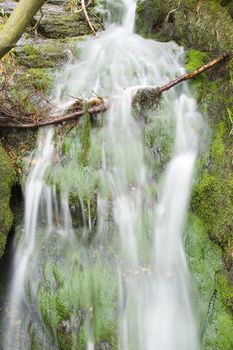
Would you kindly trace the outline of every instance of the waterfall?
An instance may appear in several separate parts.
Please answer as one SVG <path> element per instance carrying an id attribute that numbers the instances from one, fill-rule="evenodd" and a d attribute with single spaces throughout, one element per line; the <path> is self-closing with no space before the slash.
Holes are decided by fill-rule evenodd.
<path id="1" fill-rule="evenodd" d="M 105 114 L 101 132 L 92 133 L 92 143 L 100 150 L 99 185 L 97 196 L 97 219 L 95 245 L 90 248 L 87 243 L 86 232 L 93 229 L 91 220 L 84 223 L 78 235 L 81 239 L 76 239 L 69 205 L 68 174 L 62 186 L 60 205 L 54 185 L 46 184 L 45 174 L 48 169 L 54 167 L 55 149 L 53 145 L 53 130 L 49 129 L 39 134 L 38 144 L 25 184 L 25 208 L 24 231 L 16 249 L 9 304 L 13 314 L 8 320 L 3 350 L 24 350 L 32 348 L 28 330 L 33 322 L 41 325 L 43 313 L 39 307 L 38 294 L 41 287 L 41 276 L 51 270 L 49 256 L 43 272 L 39 271 L 40 251 L 57 255 L 50 250 L 50 241 L 60 239 L 63 243 L 61 252 L 69 251 L 70 257 L 78 251 L 83 258 L 82 281 L 87 295 L 85 301 L 89 305 L 92 293 L 91 289 L 98 285 L 98 281 L 89 282 L 91 273 L 85 273 L 93 263 L 93 256 L 98 254 L 100 266 L 110 265 L 117 284 L 117 336 L 118 348 L 122 350 L 199 350 L 199 345 L 196 322 L 192 304 L 191 282 L 183 242 L 183 232 L 192 183 L 193 172 L 198 150 L 198 131 L 200 119 L 196 103 L 186 83 L 164 93 L 160 108 L 150 110 L 147 116 L 136 117 L 132 107 L 132 99 L 135 89 L 139 87 L 163 85 L 179 74 L 184 73 L 183 63 L 184 49 L 173 42 L 161 43 L 144 39 L 133 32 L 136 0 L 122 0 L 123 14 L 122 25 L 110 24 L 106 31 L 85 42 L 81 56 L 75 63 L 67 65 L 62 72 L 58 73 L 54 101 L 64 107 L 74 102 L 69 96 L 90 96 L 92 91 L 99 96 L 114 98 L 114 103 Z M 159 181 L 154 175 L 152 167 L 145 155 L 144 136 L 145 119 L 173 126 L 174 138 L 170 159 Z M 44 349 L 60 349 L 59 337 L 52 324 L 47 335 L 42 326 L 36 330 L 44 334 Z M 78 349 L 76 335 L 81 330 L 80 309 L 77 317 L 70 320 L 69 327 L 73 329 L 70 349 Z M 95 349 L 95 327 L 91 315 L 87 320 L 88 338 L 85 349 Z M 58 261 L 63 258 L 62 252 L 56 260 L 56 268 L 67 269 Z M 25 291 L 31 282 L 30 300 L 34 303 L 31 307 Z M 60 288 L 59 282 L 47 281 L 49 286 L 57 283 L 56 290 Z M 106 254 L 111 234 L 111 252 Z M 73 265 L 69 267 L 74 275 L 78 273 Z M 108 211 L 111 211 L 111 230 L 109 226 Z M 59 281 L 58 272 L 53 270 L 53 276 Z M 18 336 L 25 322 L 23 337 Z M 67 328 L 67 320 L 61 324 Z M 108 273 L 100 268 L 103 275 Z M 75 289 L 82 290 L 78 284 Z M 80 198 L 81 207 L 85 206 Z M 67 290 L 72 287 L 67 284 Z M 89 307 L 89 313 L 94 311 Z"/>
<path id="2" fill-rule="evenodd" d="M 43 179 L 46 169 L 50 163 L 53 152 L 53 147 L 52 142 L 53 132 L 51 128 L 46 134 L 43 129 L 38 136 L 38 145 L 35 153 L 32 157 L 32 163 L 30 171 L 25 184 L 25 207 L 24 230 L 23 235 L 15 253 L 12 283 L 10 287 L 10 319 L 7 323 L 6 329 L 6 333 L 4 341 L 4 350 L 18 348 L 18 341 L 21 345 L 20 348 L 27 348 L 28 339 L 21 342 L 18 338 L 17 328 L 21 321 L 20 318 L 23 314 L 24 294 L 24 287 L 26 272 L 31 255 L 36 253 L 35 238 L 38 218 L 38 214 L 40 203 L 51 205 L 51 194 L 48 188 L 44 185 Z M 48 213 L 48 219 L 50 214 Z"/>

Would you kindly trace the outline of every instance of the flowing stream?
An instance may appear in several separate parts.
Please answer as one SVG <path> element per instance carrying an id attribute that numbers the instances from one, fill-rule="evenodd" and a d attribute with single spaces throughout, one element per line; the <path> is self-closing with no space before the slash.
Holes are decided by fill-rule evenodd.
<path id="1" fill-rule="evenodd" d="M 41 284 L 48 283 L 47 289 L 56 282 L 43 280 L 38 265 L 45 259 L 43 274 L 51 270 L 49 254 L 53 254 L 51 248 L 43 255 L 52 240 L 63 240 L 62 252 L 68 251 L 70 256 L 78 250 L 83 257 L 83 279 L 88 303 L 99 282 L 94 277 L 91 285 L 89 273 L 85 273 L 93 263 L 93 256 L 97 254 L 100 266 L 110 265 L 116 288 L 117 312 L 113 310 L 116 320 L 117 343 L 111 349 L 132 350 L 199 350 L 199 344 L 197 328 L 192 303 L 191 281 L 183 243 L 183 233 L 198 146 L 198 126 L 201 119 L 187 83 L 164 93 L 160 107 L 149 112 L 148 122 L 156 121 L 169 129 L 173 138 L 169 161 L 160 179 L 154 176 L 152 167 L 145 153 L 143 129 L 145 125 L 144 116 L 136 117 L 132 109 L 132 97 L 135 89 L 139 87 L 163 85 L 177 75 L 184 73 L 183 62 L 184 50 L 173 42 L 161 43 L 144 39 L 134 33 L 136 0 L 123 0 L 120 4 L 124 14 L 120 24 L 109 24 L 105 32 L 98 34 L 97 38 L 91 38 L 83 44 L 81 56 L 75 63 L 68 65 L 58 74 L 54 100 L 58 104 L 66 106 L 73 102 L 70 96 L 81 96 L 88 98 L 93 91 L 99 96 L 107 97 L 114 96 L 114 102 L 109 111 L 105 113 L 102 128 L 91 132 L 91 140 L 99 157 L 98 170 L 99 186 L 96 192 L 97 210 L 96 223 L 92 221 L 90 212 L 83 214 L 82 225 L 77 229 L 74 223 L 75 212 L 69 207 L 68 200 L 70 192 L 69 181 L 75 186 L 75 181 L 79 182 L 78 171 L 74 170 L 74 178 L 70 179 L 71 164 L 58 196 L 55 185 L 45 181 L 46 171 L 55 167 L 56 150 L 53 129 L 45 129 L 39 133 L 37 150 L 33 153 L 25 183 L 25 214 L 24 225 L 14 258 L 13 275 L 9 296 L 9 305 L 3 350 L 17 349 L 22 350 L 32 349 L 32 329 L 36 330 L 37 336 L 43 338 L 42 349 L 109 349 L 103 340 L 99 341 L 102 347 L 96 345 L 99 332 L 96 328 L 95 317 L 87 317 L 87 341 L 79 345 L 76 335 L 82 326 L 80 319 L 73 315 L 69 325 L 73 339 L 68 347 L 62 347 L 56 327 L 45 325 L 45 312 L 40 305 L 42 299 Z M 106 290 L 103 299 L 106 304 L 112 287 L 110 279 L 99 287 Z M 87 234 L 95 230 L 94 244 L 89 247 Z M 77 285 L 74 299 L 79 303 L 81 286 Z M 57 270 L 65 268 L 60 262 L 63 252 L 55 262 Z M 69 267 L 73 282 L 77 273 L 74 265 Z M 65 282 L 67 294 L 72 287 L 67 277 Z M 85 207 L 85 200 L 80 197 L 81 208 Z M 89 312 L 95 314 L 95 308 L 91 305 Z M 105 277 L 105 267 L 99 274 Z M 56 286 L 54 293 L 62 287 Z M 50 307 L 48 299 L 45 309 Z M 58 272 L 52 274 L 58 279 Z M 67 327 L 68 319 L 62 326 Z M 77 170 L 82 166 L 76 163 Z"/>

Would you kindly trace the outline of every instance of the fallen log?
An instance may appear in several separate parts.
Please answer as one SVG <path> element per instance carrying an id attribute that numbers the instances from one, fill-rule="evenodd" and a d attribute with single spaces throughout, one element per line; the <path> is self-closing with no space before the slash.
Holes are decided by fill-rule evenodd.
<path id="1" fill-rule="evenodd" d="M 0 116 L 2 113 L 3 119 L 2 123 L 0 117 L 0 128 L 24 128 L 22 129 L 31 128 L 37 128 L 52 125 L 60 124 L 71 120 L 78 119 L 82 116 L 87 112 L 92 115 L 104 112 L 110 108 L 111 104 L 110 102 L 101 98 L 93 98 L 86 101 L 81 99 L 77 99 L 78 103 L 74 103 L 67 111 L 65 115 L 49 115 L 45 118 L 32 122 L 24 123 L 26 122 L 19 122 L 21 117 L 16 118 L 15 114 L 13 120 L 8 121 L 12 116 L 4 111 L 0 112 Z M 218 64 L 227 60 L 232 57 L 232 53 L 224 53 L 197 69 L 192 72 L 183 74 L 175 79 L 164 85 L 160 87 L 155 87 L 139 88 L 134 95 L 132 103 L 136 103 L 143 106 L 147 103 L 153 103 L 166 91 L 178 84 L 185 81 L 190 80 L 194 78 Z M 30 115 L 31 119 L 33 119 L 33 115 Z"/>
<path id="2" fill-rule="evenodd" d="M 0 121 L 0 128 L 33 128 L 37 128 L 46 126 L 59 124 L 72 120 L 77 119 L 82 116 L 86 113 L 85 109 L 80 109 L 82 110 L 77 110 L 71 113 L 63 115 L 55 115 L 48 117 L 44 120 L 41 120 L 37 122 L 25 123 L 4 123 L 2 125 Z M 104 112 L 110 108 L 110 103 L 106 102 L 103 100 L 96 106 L 88 108 L 87 111 L 90 114 L 96 114 Z"/>

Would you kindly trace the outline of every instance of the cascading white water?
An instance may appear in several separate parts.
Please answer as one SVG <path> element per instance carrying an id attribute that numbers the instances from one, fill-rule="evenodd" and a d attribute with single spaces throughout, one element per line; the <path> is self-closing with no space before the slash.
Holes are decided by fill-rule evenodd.
<path id="1" fill-rule="evenodd" d="M 166 115 L 176 126 L 175 139 L 172 158 L 167 166 L 162 183 L 157 186 L 158 198 L 149 194 L 152 180 L 152 171 L 145 159 L 142 128 L 140 122 L 134 119 L 132 108 L 132 96 L 136 87 L 151 86 L 160 86 L 184 71 L 182 67 L 183 49 L 174 43 L 160 43 L 144 39 L 133 33 L 136 0 L 123 0 L 124 18 L 121 25 L 112 25 L 95 39 L 88 40 L 83 50 L 80 60 L 72 65 L 68 65 L 59 77 L 56 92 L 56 102 L 66 105 L 72 102 L 69 96 L 76 96 L 77 92 L 82 96 L 89 97 L 92 91 L 103 97 L 114 96 L 114 104 L 106 114 L 101 139 L 97 138 L 92 141 L 100 144 L 102 151 L 102 159 L 100 177 L 103 183 L 98 194 L 98 223 L 97 234 L 101 242 L 105 224 L 104 217 L 105 206 L 110 195 L 112 204 L 113 222 L 119 238 L 116 248 L 117 262 L 119 310 L 119 350 L 197 350 L 199 346 L 194 314 L 192 308 L 189 273 L 184 250 L 182 236 L 198 145 L 197 127 L 200 117 L 187 85 L 164 93 L 164 102 L 159 111 L 150 111 L 150 118 L 162 119 Z M 55 206 L 52 202 L 51 196 L 52 190 L 44 185 L 43 177 L 46 169 L 51 162 L 53 153 L 52 138 L 52 131 L 48 130 L 45 145 L 39 145 L 36 157 L 36 164 L 31 169 L 26 183 L 25 200 L 25 232 L 16 254 L 16 262 L 11 295 L 11 307 L 16 311 L 24 301 L 23 286 L 27 268 L 33 254 L 36 254 L 35 236 L 40 202 L 48 208 L 47 220 L 50 232 L 54 229 L 53 211 Z M 141 256 L 142 244 L 145 235 L 144 218 L 148 211 L 152 217 L 152 235 L 149 241 L 148 260 L 146 264 Z M 15 327 L 9 326 L 4 350 L 17 349 L 28 349 L 29 345 L 21 342 L 17 348 L 15 336 Z M 63 204 L 63 230 L 72 235 L 71 220 L 66 198 Z M 94 342 L 91 332 L 87 349 L 94 349 Z M 42 202 L 42 193 L 47 194 Z"/>
<path id="2" fill-rule="evenodd" d="M 24 288 L 25 278 L 29 262 L 32 254 L 36 254 L 35 238 L 38 221 L 38 214 L 40 203 L 47 204 L 48 208 L 48 218 L 50 214 L 49 206 L 51 206 L 51 190 L 45 186 L 43 179 L 46 170 L 51 161 L 53 153 L 53 147 L 52 142 L 53 132 L 51 128 L 45 134 L 43 130 L 38 137 L 38 144 L 35 155 L 33 155 L 31 168 L 25 184 L 25 208 L 24 231 L 22 235 L 22 238 L 17 248 L 14 260 L 12 283 L 10 287 L 10 294 L 9 299 L 10 311 L 9 320 L 6 326 L 6 332 L 4 340 L 4 350 L 9 350 L 21 348 L 27 349 L 28 339 L 20 340 L 18 330 L 20 327 L 24 306 Z"/>

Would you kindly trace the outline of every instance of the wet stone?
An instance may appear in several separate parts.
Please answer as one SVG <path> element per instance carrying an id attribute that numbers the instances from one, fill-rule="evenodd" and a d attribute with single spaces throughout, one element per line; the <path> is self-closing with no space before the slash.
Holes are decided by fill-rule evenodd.
<path id="1" fill-rule="evenodd" d="M 5 15 L 9 16 L 12 12 L 17 4 L 17 2 L 13 1 L 7 1 L 3 3 L 0 3 L 0 7 L 1 15 Z"/>
<path id="2" fill-rule="evenodd" d="M 112 350 L 112 348 L 109 343 L 105 342 L 100 342 L 102 343 L 97 344 L 95 348 L 95 350 Z"/>

